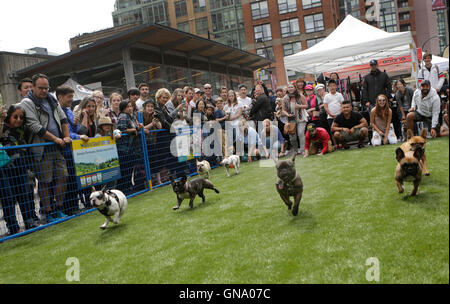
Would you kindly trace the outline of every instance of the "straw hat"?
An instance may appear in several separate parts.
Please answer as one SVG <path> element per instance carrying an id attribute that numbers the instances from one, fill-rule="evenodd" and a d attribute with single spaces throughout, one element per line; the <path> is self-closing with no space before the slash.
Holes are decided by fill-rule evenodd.
<path id="1" fill-rule="evenodd" d="M 99 119 L 98 123 L 98 127 L 101 127 L 103 125 L 109 125 L 113 126 L 113 124 L 110 118 L 108 117 L 103 117 Z"/>

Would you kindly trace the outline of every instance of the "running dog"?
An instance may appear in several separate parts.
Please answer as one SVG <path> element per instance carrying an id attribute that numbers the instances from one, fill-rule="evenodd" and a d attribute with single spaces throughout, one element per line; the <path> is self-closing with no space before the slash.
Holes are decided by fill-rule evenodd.
<path id="1" fill-rule="evenodd" d="M 103 187 L 99 192 L 93 187 L 91 187 L 92 192 L 90 196 L 90 200 L 93 206 L 98 209 L 99 212 L 105 216 L 106 220 L 104 224 L 99 228 L 104 230 L 107 226 L 110 221 L 116 224 L 118 224 L 125 211 L 127 207 L 127 199 L 125 195 L 121 191 L 117 190 L 106 190 L 106 187 Z"/>
<path id="2" fill-rule="evenodd" d="M 177 205 L 172 208 L 174 210 L 178 210 L 183 200 L 189 198 L 190 202 L 188 207 L 193 208 L 193 202 L 197 194 L 202 198 L 202 202 L 205 202 L 205 197 L 203 193 L 203 189 L 212 189 L 217 193 L 221 193 L 214 186 L 211 181 L 200 177 L 190 181 L 187 181 L 187 177 L 185 176 L 182 177 L 181 180 L 177 181 L 170 175 L 170 180 L 173 190 L 176 194 L 178 200 Z"/>
<path id="3" fill-rule="evenodd" d="M 413 196 L 417 195 L 418 191 L 419 184 L 421 180 L 422 176 L 422 166 L 420 160 L 423 155 L 423 151 L 422 148 L 418 147 L 413 151 L 409 151 L 405 153 L 403 149 L 400 147 L 396 149 L 396 158 L 398 162 L 395 172 L 395 178 L 399 193 L 404 193 L 403 181 L 413 181 L 414 186 L 413 190 L 410 195 Z"/>
<path id="4" fill-rule="evenodd" d="M 299 204 L 302 198 L 303 186 L 302 180 L 300 176 L 297 172 L 295 166 L 295 159 L 297 154 L 295 152 L 291 158 L 292 159 L 276 161 L 274 158 L 273 159 L 276 165 L 278 180 L 277 178 L 276 187 L 277 191 L 284 202 L 287 206 L 290 211 L 292 208 L 292 213 L 295 217 L 298 213 Z M 294 197 L 294 203 L 293 205 L 289 197 Z"/>
<path id="5" fill-rule="evenodd" d="M 197 171 L 198 175 L 204 178 L 210 179 L 210 172 L 211 170 L 210 163 L 206 160 L 199 162 L 197 158 L 196 163 L 197 167 Z"/>
<path id="6" fill-rule="evenodd" d="M 234 168 L 237 176 L 239 174 L 240 158 L 239 156 L 235 155 L 231 155 L 231 156 L 224 158 L 220 163 L 220 165 L 225 166 L 226 170 L 227 176 L 230 177 L 230 174 L 228 170 L 230 168 Z"/>
<path id="7" fill-rule="evenodd" d="M 427 129 L 423 128 L 420 133 L 420 136 L 414 136 L 413 131 L 411 130 L 407 130 L 407 135 L 408 141 L 402 144 L 400 147 L 403 151 L 405 154 L 410 151 L 414 151 L 421 147 L 422 150 L 422 155 L 420 159 L 420 162 L 424 172 L 426 176 L 430 176 L 430 173 L 427 169 L 427 165 L 425 153 L 426 141 L 427 133 Z"/>

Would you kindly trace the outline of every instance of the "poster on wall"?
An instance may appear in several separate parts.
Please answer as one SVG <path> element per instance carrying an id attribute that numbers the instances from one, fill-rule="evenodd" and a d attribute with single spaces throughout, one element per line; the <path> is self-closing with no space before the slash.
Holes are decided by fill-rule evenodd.
<path id="1" fill-rule="evenodd" d="M 119 159 L 115 140 L 110 137 L 100 137 L 98 138 L 92 138 L 87 142 L 80 140 L 76 140 L 72 141 L 72 146 L 76 176 L 79 190 L 103 184 L 112 181 L 117 180 L 121 178 Z"/>

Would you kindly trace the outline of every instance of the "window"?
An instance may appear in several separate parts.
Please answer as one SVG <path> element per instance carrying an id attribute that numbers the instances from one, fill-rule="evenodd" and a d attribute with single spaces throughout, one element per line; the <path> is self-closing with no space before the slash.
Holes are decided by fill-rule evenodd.
<path id="1" fill-rule="evenodd" d="M 270 24 L 264 24 L 262 25 L 254 26 L 254 34 L 255 42 L 259 42 L 268 41 L 272 39 L 271 32 Z"/>
<path id="2" fill-rule="evenodd" d="M 402 32 L 407 31 L 411 31 L 411 25 L 409 24 L 402 24 L 404 25 L 400 25 L 400 31 Z"/>
<path id="3" fill-rule="evenodd" d="M 288 37 L 290 36 L 299 35 L 300 33 L 299 27 L 298 18 L 296 18 L 292 19 L 284 20 L 280 22 L 281 30 L 281 34 L 282 38 Z"/>
<path id="4" fill-rule="evenodd" d="M 205 18 L 197 19 L 196 22 L 196 34 L 199 35 L 208 33 L 208 21 L 207 17 L 203 17 Z"/>
<path id="5" fill-rule="evenodd" d="M 320 7 L 321 5 L 321 0 L 302 0 L 302 5 L 303 9 L 308 9 L 316 7 Z"/>
<path id="6" fill-rule="evenodd" d="M 189 22 L 181 22 L 177 24 L 177 28 L 178 30 L 183 31 L 189 33 L 190 31 L 190 29 Z"/>
<path id="7" fill-rule="evenodd" d="M 212 13 L 211 16 L 212 28 L 214 32 L 219 31 L 227 30 L 236 28 L 237 24 L 236 20 L 236 16 L 234 8 L 233 9 L 221 10 L 222 11 L 216 13 Z"/>
<path id="8" fill-rule="evenodd" d="M 206 0 L 195 0 L 193 1 L 194 11 L 196 13 L 206 11 Z"/>
<path id="9" fill-rule="evenodd" d="M 175 9 L 176 17 L 180 17 L 188 15 L 187 14 L 187 9 L 186 0 L 181 0 L 183 1 L 177 1 L 174 3 Z"/>
<path id="10" fill-rule="evenodd" d="M 216 9 L 233 5 L 235 2 L 240 2 L 241 1 L 227 0 L 210 0 L 210 8 L 212 9 Z M 236 3 L 237 4 L 239 3 Z"/>
<path id="11" fill-rule="evenodd" d="M 251 5 L 251 9 L 252 19 L 255 19 L 253 20 L 264 18 L 269 16 L 267 1 L 263 1 L 259 2 L 253 3 Z"/>
<path id="12" fill-rule="evenodd" d="M 284 52 L 284 56 L 288 56 L 299 52 L 302 50 L 301 42 L 293 42 L 295 43 L 284 44 L 283 47 Z"/>
<path id="13" fill-rule="evenodd" d="M 402 20 L 406 20 L 410 19 L 410 15 L 408 11 L 407 13 L 403 13 L 399 14 L 399 19 Z"/>
<path id="14" fill-rule="evenodd" d="M 265 58 L 269 59 L 274 60 L 274 52 L 272 47 L 268 47 L 264 48 L 261 48 L 256 50 L 257 55 L 258 55 Z"/>
<path id="15" fill-rule="evenodd" d="M 404 8 L 409 6 L 408 0 L 402 0 L 398 1 L 398 8 Z"/>
<path id="16" fill-rule="evenodd" d="M 321 12 L 320 14 L 305 16 L 304 19 L 306 33 L 310 33 L 324 30 L 323 16 Z"/>
<path id="17" fill-rule="evenodd" d="M 278 0 L 278 6 L 279 14 L 282 14 L 290 12 L 295 12 L 297 11 L 297 7 L 296 0 Z"/>
<path id="18" fill-rule="evenodd" d="M 321 37 L 323 38 L 319 38 L 311 39 L 307 40 L 307 48 L 309 48 L 313 46 L 323 40 L 325 38 Z"/>

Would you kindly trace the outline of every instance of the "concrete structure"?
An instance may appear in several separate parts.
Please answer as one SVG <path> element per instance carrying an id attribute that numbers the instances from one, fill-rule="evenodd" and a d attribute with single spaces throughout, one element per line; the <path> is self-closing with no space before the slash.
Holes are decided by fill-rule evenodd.
<path id="1" fill-rule="evenodd" d="M 27 54 L 23 54 L 7 52 L 0 52 L 0 93 L 3 103 L 9 105 L 19 102 L 19 96 L 17 88 L 19 82 L 21 78 L 14 72 L 48 60 L 54 57 L 53 56 L 32 54 L 34 55 Z"/>
<path id="2" fill-rule="evenodd" d="M 250 87 L 253 85 L 253 71 L 271 63 L 267 59 L 241 50 L 171 28 L 156 24 L 144 24 L 100 40 L 42 63 L 21 70 L 16 72 L 18 79 L 40 72 L 48 75 L 52 89 L 65 82 L 69 77 L 81 84 L 101 82 L 103 92 L 107 95 L 113 92 L 119 92 L 125 94 L 128 89 L 142 82 L 149 83 L 152 95 L 162 87 L 172 90 L 188 85 L 198 87 L 206 83 L 211 83 L 216 90 L 225 84 L 230 88 L 237 89 L 238 84 L 243 83 Z"/>

